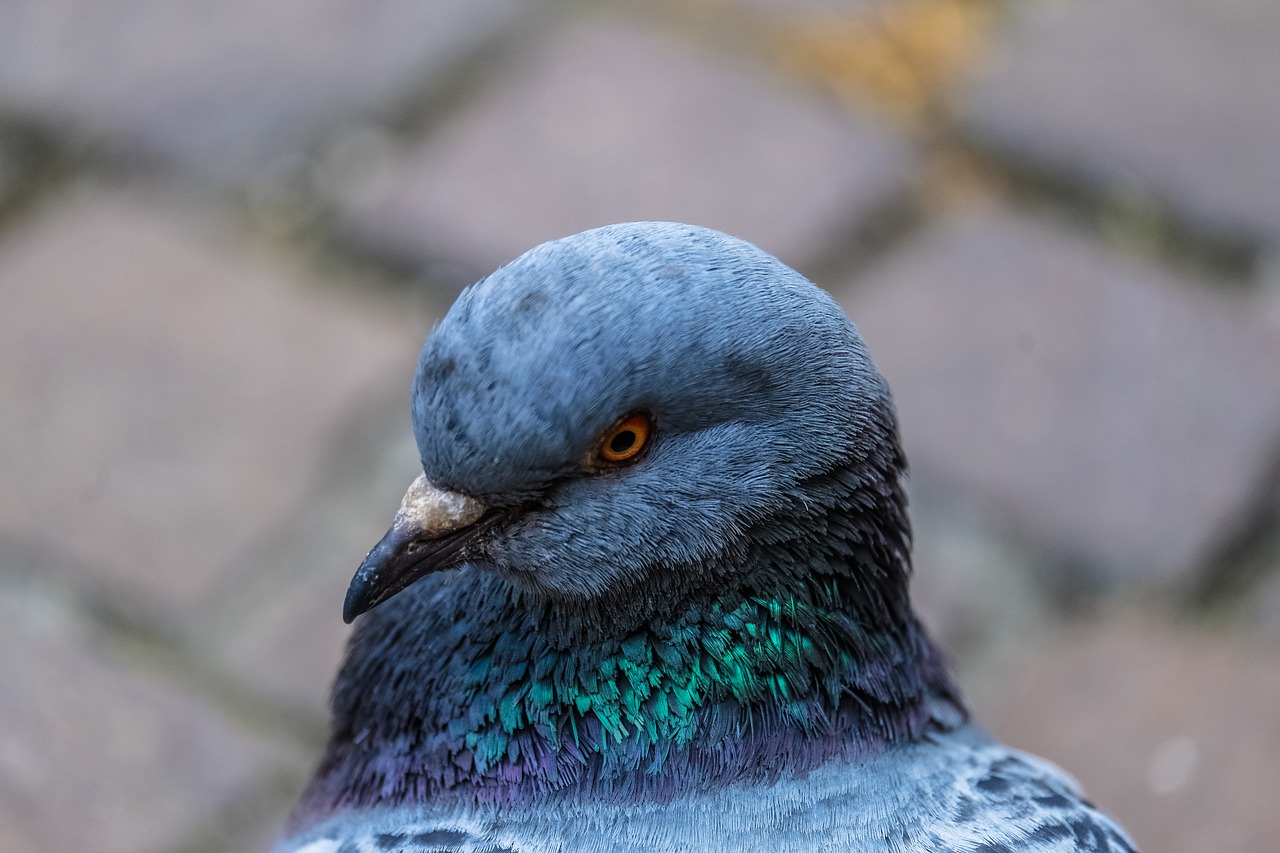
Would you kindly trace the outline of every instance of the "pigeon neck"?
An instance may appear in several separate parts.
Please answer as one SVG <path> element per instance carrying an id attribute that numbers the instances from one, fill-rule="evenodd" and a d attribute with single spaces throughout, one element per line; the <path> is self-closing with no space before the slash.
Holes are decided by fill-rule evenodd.
<path id="1" fill-rule="evenodd" d="M 327 752 L 300 809 L 299 820 L 351 805 L 392 804 L 450 797 L 507 802 L 574 790 L 586 795 L 665 797 L 708 786 L 799 774 L 837 756 L 855 759 L 919 736 L 931 726 L 954 725 L 965 715 L 942 664 L 911 610 L 907 594 L 909 535 L 896 467 L 869 489 L 866 475 L 844 470 L 805 486 L 804 518 L 779 519 L 751 538 L 731 579 L 721 568 L 715 583 L 634 627 L 624 618 L 615 634 L 598 629 L 603 620 L 523 598 L 495 574 L 472 567 L 424 581 L 376 611 L 359 626 L 334 692 L 334 733 Z M 570 643 L 564 624 L 595 625 Z"/>

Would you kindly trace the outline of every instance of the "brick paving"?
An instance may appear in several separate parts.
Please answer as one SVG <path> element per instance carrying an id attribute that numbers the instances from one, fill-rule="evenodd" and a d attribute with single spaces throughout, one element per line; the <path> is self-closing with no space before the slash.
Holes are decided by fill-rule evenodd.
<path id="1" fill-rule="evenodd" d="M 1280 403 L 1280 330 L 1257 318 L 1256 301 L 1127 257 L 1060 226 L 1028 217 L 1002 213 L 944 217 L 882 264 L 851 281 L 845 301 L 897 395 L 905 442 L 919 485 L 952 490 L 958 500 L 989 501 L 990 511 L 1081 569 L 1119 582 L 1188 583 L 1204 557 L 1261 488 L 1259 463 L 1274 446 Z"/>
<path id="2" fill-rule="evenodd" d="M 421 82 L 438 76 L 514 21 L 521 5 L 511 0 L 372 0 L 353 10 L 342 3 L 299 0 L 231 0 L 214 9 L 201 4 L 126 0 L 101 3 L 78 0 L 2 0 L 0 8 L 0 103 L 24 118 L 82 133 L 126 152 L 168 159 L 198 176 L 242 182 L 299 169 L 316 137 L 342 125 L 382 116 L 415 93 Z"/>
<path id="3" fill-rule="evenodd" d="M 238 553 L 277 526 L 305 499 L 312 474 L 323 463 L 334 421 L 374 383 L 396 375 L 407 385 L 421 331 L 360 305 L 352 294 L 307 292 L 308 284 L 229 241 L 194 237 L 171 209 L 89 190 L 54 200 L 8 234 L 0 253 L 0 288 L 11 308 L 0 322 L 5 397 L 3 462 L 8 487 L 0 493 L 0 532 L 65 555 L 87 571 L 159 606 L 189 607 L 209 592 Z"/>
<path id="4" fill-rule="evenodd" d="M 0 849 L 205 851 L 268 849 L 323 737 L 325 695 L 347 631 L 338 614 L 349 573 L 383 530 L 417 462 L 408 427 L 407 388 L 418 346 L 456 287 L 541 240 L 617 219 L 680 218 L 735 231 L 821 278 L 859 322 L 896 391 L 914 471 L 918 601 L 986 721 L 1011 741 L 1063 762 L 1153 850 L 1265 850 L 1274 836 L 1280 685 L 1273 660 L 1279 639 L 1280 317 L 1266 264 L 1280 244 L 1272 152 L 1280 141 L 1280 20 L 1266 0 L 1083 0 L 1022 10 L 980 0 L 667 2 L 638 13 L 626 5 L 384 0 L 355 7 L 276 0 L 222 4 L 0 0 L 0 586 L 0 776 Z M 1226 264 L 1161 249 L 1183 243 L 1233 246 L 1262 264 Z M 262 199 L 292 206 L 284 228 Z M 999 24 L 974 39 L 975 20 Z"/>
<path id="5" fill-rule="evenodd" d="M 244 730 L 177 686 L 138 668 L 75 624 L 74 617 L 35 597 L 5 590 L 0 598 L 0 639 L 6 651 L 0 662 L 0 767 L 4 791 L 0 837 L 7 850 L 59 850 L 144 851 L 169 849 L 196 825 L 211 820 L 210 808 L 226 802 L 261 773 L 285 768 L 296 774 L 306 765 L 298 750 Z"/>
<path id="6" fill-rule="evenodd" d="M 1038 753 L 1069 767 L 1093 797 L 1122 815 L 1142 849 L 1178 853 L 1208 850 L 1248 852 L 1271 849 L 1280 827 L 1272 793 L 1280 786 L 1280 722 L 1270 709 L 1280 691 L 1280 671 L 1273 648 L 1190 625 L 1122 611 L 1040 638 L 1041 646 L 1015 669 L 1006 692 L 984 709 L 992 729 L 1012 744 Z"/>
<path id="7" fill-rule="evenodd" d="M 610 20 L 570 25 L 529 50 L 531 55 L 449 124 L 389 161 L 337 202 L 354 234 L 377 247 L 426 262 L 452 262 L 478 276 L 538 243 L 606 222 L 634 220 L 689 221 L 743 235 L 797 265 L 813 258 L 906 182 L 912 155 L 897 134 L 720 56 L 699 51 L 684 38 Z"/>
<path id="8" fill-rule="evenodd" d="M 310 498 L 297 515 L 270 537 L 240 557 L 241 572 L 228 578 L 202 613 L 200 632 L 219 661 L 258 689 L 320 720 L 347 630 L 339 615 L 355 562 L 383 535 L 418 463 L 417 451 L 407 427 L 408 392 L 402 365 L 390 372 L 397 379 L 378 395 L 365 400 L 330 444 L 325 469 L 314 480 Z M 424 319 L 414 336 L 414 348 L 431 324 Z M 269 573 L 259 572 L 260 565 L 276 569 Z"/>
<path id="9" fill-rule="evenodd" d="M 1274 95 L 1280 83 L 1280 5 L 1265 0 L 1086 0 L 1070 4 L 1048 4 L 1027 14 L 983 85 L 978 87 L 966 108 L 977 134 L 1001 152 L 1094 186 L 1094 191 L 1146 195 L 1203 225 L 1236 236 L 1280 242 L 1280 170 L 1275 168 L 1275 152 L 1280 149 L 1280 100 Z"/>
<path id="10" fill-rule="evenodd" d="M 13 190 L 17 179 L 18 167 L 15 155 L 9 151 L 6 147 L 0 146 L 0 205 L 4 204 Z"/>

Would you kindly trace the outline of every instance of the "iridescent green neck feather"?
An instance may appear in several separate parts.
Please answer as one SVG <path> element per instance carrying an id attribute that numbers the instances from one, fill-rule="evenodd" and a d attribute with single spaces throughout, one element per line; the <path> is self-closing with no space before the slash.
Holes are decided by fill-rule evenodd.
<path id="1" fill-rule="evenodd" d="M 955 726 L 965 715 L 942 663 L 909 607 L 909 532 L 895 458 L 886 470 L 858 473 L 845 469 L 803 485 L 790 514 L 744 536 L 742 546 L 712 565 L 663 568 L 665 584 L 650 578 L 643 589 L 621 590 L 595 602 L 550 601 L 519 593 L 510 582 L 479 565 L 428 578 L 361 621 L 334 690 L 334 736 L 298 815 L 302 822 L 345 805 L 389 804 L 445 797 L 507 801 L 575 791 L 589 795 L 669 797 L 701 786 L 799 773 L 835 756 L 869 755 L 935 727 Z"/>

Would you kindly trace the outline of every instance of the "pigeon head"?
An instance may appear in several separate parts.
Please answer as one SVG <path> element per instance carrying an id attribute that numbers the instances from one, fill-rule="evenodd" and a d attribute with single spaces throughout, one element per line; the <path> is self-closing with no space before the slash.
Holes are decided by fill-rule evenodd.
<path id="1" fill-rule="evenodd" d="M 794 512 L 805 482 L 838 468 L 874 468 L 896 478 L 900 461 L 890 397 L 855 328 L 833 300 L 802 276 L 751 244 L 715 231 L 683 224 L 646 222 L 607 226 L 541 245 L 464 291 L 426 342 L 418 364 L 413 395 L 413 424 L 423 468 L 385 539 L 372 551 L 352 582 L 344 614 L 349 621 L 427 574 L 467 563 L 497 573 L 521 590 L 552 599 L 606 599 L 625 590 L 658 588 L 717 581 L 717 567 L 738 565 L 745 532 L 785 511 Z"/>

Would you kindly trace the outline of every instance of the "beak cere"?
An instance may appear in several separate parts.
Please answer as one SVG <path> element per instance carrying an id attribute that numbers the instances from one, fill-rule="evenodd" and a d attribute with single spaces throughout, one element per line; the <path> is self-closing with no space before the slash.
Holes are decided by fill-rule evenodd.
<path id="1" fill-rule="evenodd" d="M 419 531 L 428 538 L 439 538 L 477 521 L 486 510 L 485 505 L 473 498 L 460 493 L 437 488 L 422 474 L 415 479 L 409 488 L 393 521 L 392 530 Z"/>
<path id="2" fill-rule="evenodd" d="M 352 580 L 344 604 L 343 618 L 346 623 L 401 591 L 426 574 L 451 567 L 451 560 L 464 546 L 494 524 L 478 524 L 488 509 L 483 503 L 467 495 L 438 488 L 429 482 L 425 475 L 419 475 L 410 486 L 389 530 L 367 555 Z"/>

